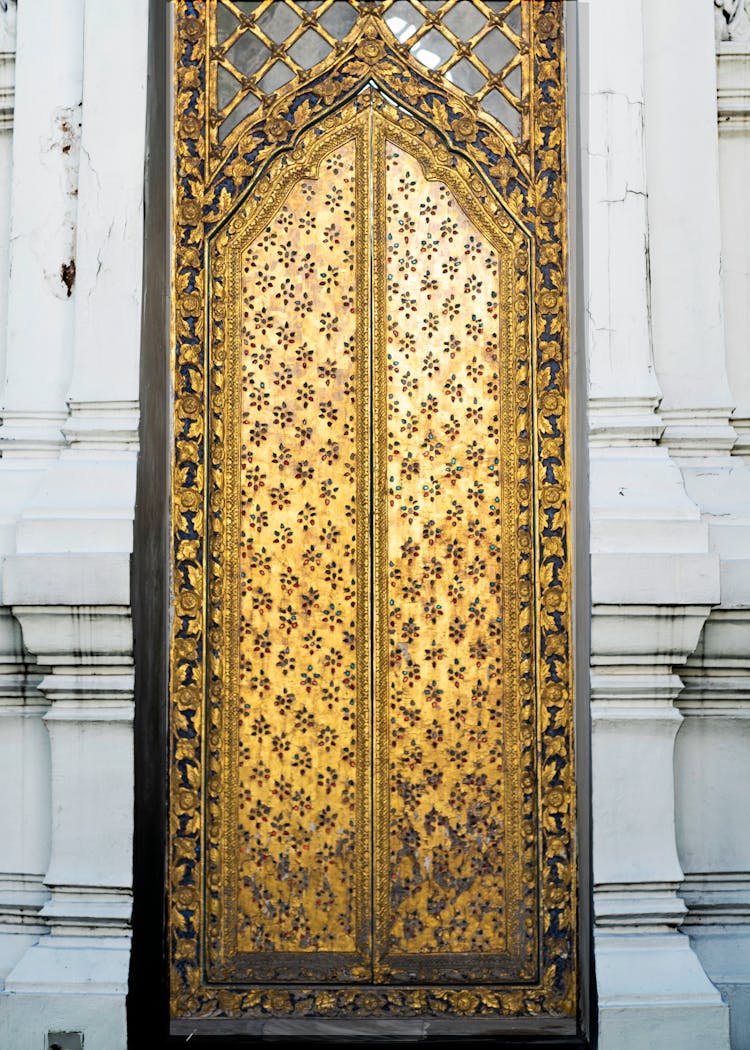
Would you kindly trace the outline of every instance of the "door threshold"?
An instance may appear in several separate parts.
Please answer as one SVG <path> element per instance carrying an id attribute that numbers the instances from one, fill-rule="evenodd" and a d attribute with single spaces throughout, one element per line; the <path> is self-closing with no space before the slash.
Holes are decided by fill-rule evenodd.
<path id="1" fill-rule="evenodd" d="M 181 1037 L 192 1046 L 206 1046 L 204 1039 L 214 1040 L 218 1037 L 231 1043 L 238 1039 L 256 1042 L 273 1042 L 277 1044 L 308 1042 L 312 1044 L 324 1042 L 364 1047 L 390 1041 L 410 1045 L 425 1043 L 444 1044 L 460 1041 L 462 1047 L 491 1043 L 497 1046 L 574 1048 L 582 1048 L 587 1044 L 578 1037 L 576 1020 L 565 1018 L 475 1018 L 386 1018 L 326 1019 L 304 1018 L 230 1019 L 212 1018 L 171 1021 L 170 1034 L 174 1037 Z"/>

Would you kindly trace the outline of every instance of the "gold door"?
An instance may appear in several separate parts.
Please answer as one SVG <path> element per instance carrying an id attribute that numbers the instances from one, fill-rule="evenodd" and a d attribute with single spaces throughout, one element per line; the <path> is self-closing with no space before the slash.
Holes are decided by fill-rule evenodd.
<path id="1" fill-rule="evenodd" d="M 172 1005 L 174 1017 L 373 1016 L 576 1014 L 576 983 L 566 438 L 567 358 L 565 313 L 561 50 L 558 4 L 469 3 L 475 21 L 452 22 L 453 3 L 411 6 L 424 20 L 407 52 L 394 4 L 222 3 L 182 4 L 176 26 L 175 429 L 175 612 L 172 663 L 171 881 Z M 466 54 L 486 79 L 470 106 L 449 73 Z M 297 45 L 310 30 L 332 41 L 331 55 L 305 71 Z M 480 44 L 500 29 L 516 50 L 495 75 Z M 520 83 L 516 128 L 501 126 L 489 102 Z M 423 69 L 429 32 L 439 31 L 454 51 L 435 72 Z M 226 77 L 242 59 L 251 71 L 227 103 Z M 265 98 L 275 55 L 293 75 Z M 342 41 L 322 16 L 352 13 Z"/>

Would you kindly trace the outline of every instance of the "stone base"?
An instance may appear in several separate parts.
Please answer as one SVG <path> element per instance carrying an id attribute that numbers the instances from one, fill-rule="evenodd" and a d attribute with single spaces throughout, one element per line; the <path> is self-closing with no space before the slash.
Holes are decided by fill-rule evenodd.
<path id="1" fill-rule="evenodd" d="M 690 945 L 688 938 L 678 933 L 640 934 L 598 934 L 595 939 L 596 970 L 599 1000 L 599 1050 L 708 1050 L 729 1050 L 729 1011 L 718 990 L 708 979 Z"/>
<path id="2" fill-rule="evenodd" d="M 691 914 L 685 927 L 690 937 L 691 944 L 706 972 L 719 990 L 730 1008 L 731 1050 L 750 1050 L 750 926 L 747 921 L 747 905 L 745 897 L 744 908 L 735 903 L 735 915 L 724 914 L 724 922 L 710 923 L 706 907 L 696 916 Z"/>
<path id="3" fill-rule="evenodd" d="M 126 936 L 95 937 L 46 935 L 30 948 L 8 976 L 4 992 L 0 994 L 0 1046 L 9 1050 L 39 1050 L 47 1046 L 48 1032 L 68 1032 L 83 1033 L 83 1046 L 97 1050 L 127 1050 L 126 1007 L 130 938 Z"/>
<path id="4" fill-rule="evenodd" d="M 746 983 L 742 984 L 718 983 L 717 985 L 730 1009 L 730 1029 L 732 1050 L 750 1050 L 750 984 Z"/>
<path id="5" fill-rule="evenodd" d="M 83 1046 L 97 1050 L 127 1050 L 125 995 L 101 995 L 90 991 L 83 994 L 18 994 L 0 993 L 0 1045 L 8 1050 L 43 1050 L 48 1044 L 47 1035 L 51 1032 L 78 1032 L 83 1034 Z"/>

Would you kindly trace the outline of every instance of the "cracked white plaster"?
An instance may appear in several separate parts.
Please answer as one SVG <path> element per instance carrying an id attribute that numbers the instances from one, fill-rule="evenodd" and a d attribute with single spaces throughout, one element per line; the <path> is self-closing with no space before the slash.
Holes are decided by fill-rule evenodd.
<path id="1" fill-rule="evenodd" d="M 628 105 L 642 110 L 644 104 L 643 100 L 630 98 L 627 93 L 608 89 L 595 90 L 589 94 L 589 98 L 607 97 L 611 97 L 623 99 Z"/>
<path id="2" fill-rule="evenodd" d="M 644 198 L 648 196 L 646 191 L 634 189 L 627 185 L 626 185 L 622 196 L 610 199 L 601 199 L 600 203 L 608 205 L 624 204 L 628 198 L 632 196 Z"/>
<path id="3" fill-rule="evenodd" d="M 73 107 L 59 107 L 52 112 L 51 126 L 47 135 L 40 139 L 39 146 L 40 162 L 58 182 L 62 191 L 63 205 L 54 215 L 40 214 L 38 223 L 28 233 L 32 251 L 44 274 L 45 282 L 54 296 L 60 299 L 70 298 L 70 290 L 63 278 L 63 268 L 75 262 L 78 203 L 78 184 L 81 134 L 80 105 Z M 52 238 L 60 249 L 60 258 L 51 258 L 49 251 L 51 228 L 57 227 L 57 235 Z M 26 235 L 26 231 L 17 229 L 15 237 Z"/>

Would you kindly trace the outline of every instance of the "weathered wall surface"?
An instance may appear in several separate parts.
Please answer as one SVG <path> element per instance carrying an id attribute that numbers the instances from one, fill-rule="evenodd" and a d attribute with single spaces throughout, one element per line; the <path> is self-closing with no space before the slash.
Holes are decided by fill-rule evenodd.
<path id="1" fill-rule="evenodd" d="M 595 953 L 601 1050 L 729 1048 L 750 1048 L 750 844 L 745 813 L 750 784 L 750 230 L 750 5 L 744 0 L 593 0 L 578 5 L 578 53 L 580 158 L 584 330 L 578 352 L 585 361 L 590 477 L 591 592 L 578 595 L 590 610 Z M 124 1049 L 131 906 L 133 827 L 133 656 L 131 575 L 139 407 L 148 15 L 147 0 L 114 5 L 95 0 L 37 0 L 0 4 L 0 303 L 0 563 L 0 793 L 0 932 L 0 1046 L 39 1050 L 49 1031 L 83 1031 L 88 1046 Z"/>
<path id="2" fill-rule="evenodd" d="M 10 156 L 8 121 L 2 129 L 0 223 L 9 208 L 11 236 L 2 238 L 1 315 L 8 320 L 1 338 L 0 519 L 0 766 L 4 796 L 0 856 L 0 1045 L 20 1050 L 45 1046 L 48 1031 L 80 1031 L 88 1045 L 113 1049 L 125 1046 L 125 998 L 129 960 L 133 838 L 132 651 L 130 564 L 135 494 L 143 250 L 143 201 L 148 0 L 118 6 L 94 0 L 37 0 L 19 5 L 15 41 L 15 105 Z M 17 5 L 0 12 L 9 51 Z"/>
<path id="3" fill-rule="evenodd" d="M 587 301 L 591 439 L 593 818 L 596 948 L 601 1045 L 607 1048 L 728 1046 L 727 1011 L 715 984 L 732 1004 L 732 1046 L 747 1046 L 750 1034 L 742 1018 L 747 977 L 738 963 L 745 941 L 747 866 L 741 814 L 747 756 L 748 642 L 748 561 L 750 477 L 742 458 L 742 398 L 737 364 L 748 337 L 733 320 L 747 297 L 738 272 L 749 228 L 728 230 L 721 211 L 712 4 L 703 1 L 620 4 L 613 0 L 591 0 L 589 11 L 589 125 L 584 163 L 590 173 Z M 734 285 L 722 280 L 722 237 L 734 245 Z M 722 185 L 745 177 L 725 149 L 721 155 Z"/>

